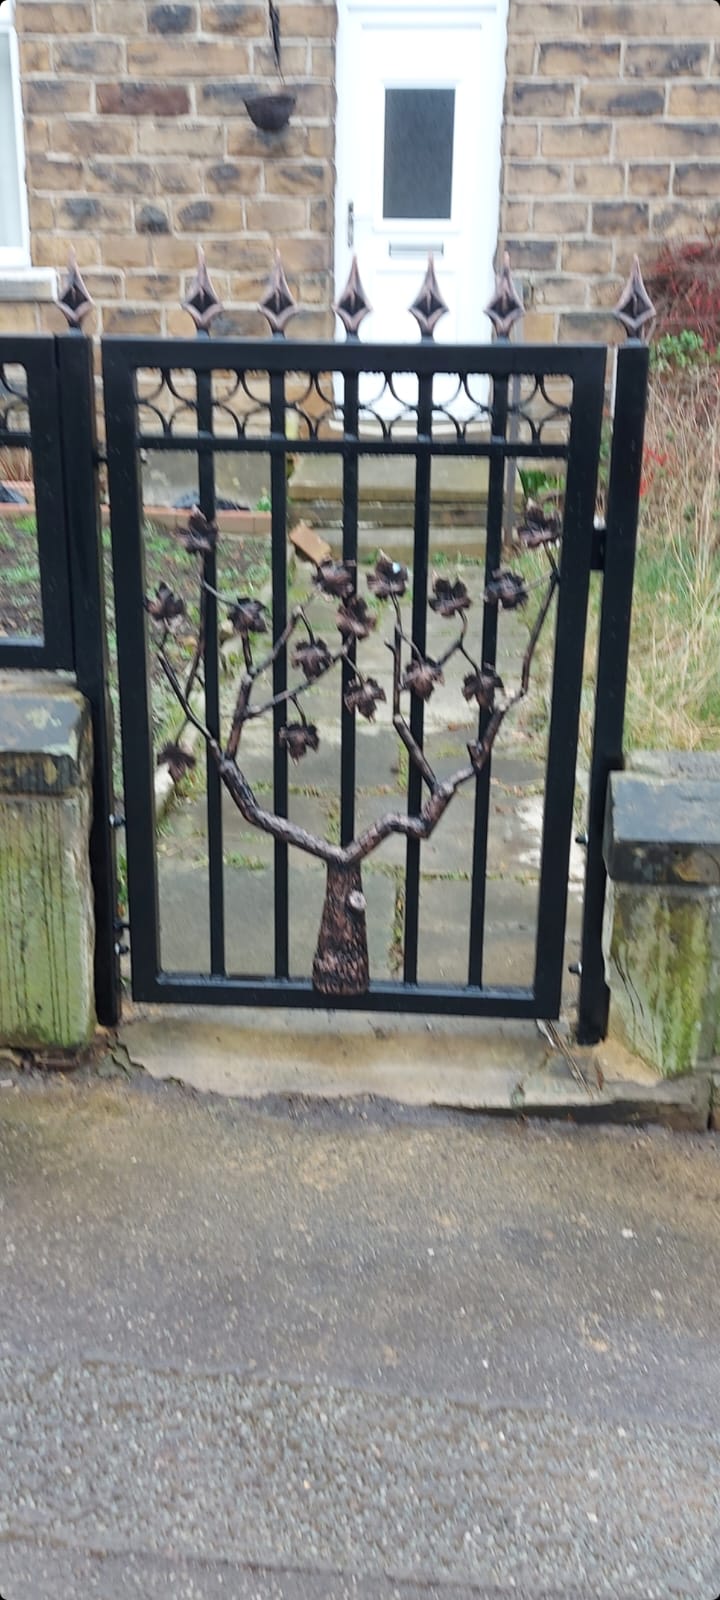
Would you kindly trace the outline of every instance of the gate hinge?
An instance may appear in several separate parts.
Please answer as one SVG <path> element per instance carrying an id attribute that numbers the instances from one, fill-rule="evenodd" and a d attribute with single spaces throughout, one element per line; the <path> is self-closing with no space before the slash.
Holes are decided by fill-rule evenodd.
<path id="1" fill-rule="evenodd" d="M 602 519 L 596 519 L 593 530 L 591 561 L 591 570 L 604 572 L 605 566 L 606 540 L 607 536 L 606 524 Z"/>

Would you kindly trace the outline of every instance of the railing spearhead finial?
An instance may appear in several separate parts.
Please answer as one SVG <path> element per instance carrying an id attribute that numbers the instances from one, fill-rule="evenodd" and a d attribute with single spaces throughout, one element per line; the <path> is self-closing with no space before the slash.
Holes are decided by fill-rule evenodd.
<path id="1" fill-rule="evenodd" d="M 418 294 L 409 309 L 418 323 L 423 339 L 432 339 L 436 325 L 449 310 L 439 287 L 435 270 L 433 254 L 430 254 L 425 278 Z"/>
<path id="2" fill-rule="evenodd" d="M 223 306 L 210 279 L 203 247 L 198 245 L 198 257 L 196 274 L 191 285 L 186 298 L 182 303 L 182 309 L 188 312 L 200 333 L 208 332 L 212 321 L 223 311 Z"/>
<path id="3" fill-rule="evenodd" d="M 507 340 L 513 327 L 524 315 L 524 305 L 522 296 L 512 277 L 509 252 L 504 252 L 502 271 L 497 275 L 495 295 L 484 311 L 492 323 L 497 337 Z"/>
<path id="4" fill-rule="evenodd" d="M 298 312 L 299 308 L 289 288 L 279 251 L 276 251 L 274 262 L 266 290 L 258 305 L 258 309 L 267 321 L 274 336 L 279 337 L 284 335 L 287 324 Z"/>
<path id="5" fill-rule="evenodd" d="M 341 294 L 333 304 L 333 310 L 345 327 L 348 338 L 357 338 L 361 322 L 370 314 L 373 309 L 365 293 L 360 277 L 357 256 L 354 255 L 348 280 Z"/>
<path id="6" fill-rule="evenodd" d="M 94 304 L 79 270 L 75 251 L 72 247 L 69 253 L 67 275 L 57 302 L 58 306 L 67 320 L 69 327 L 76 330 L 80 328 L 83 321 L 93 308 Z"/>
<path id="7" fill-rule="evenodd" d="M 637 339 L 644 343 L 650 342 L 657 314 L 656 309 L 646 289 L 643 279 L 638 255 L 635 255 L 631 272 L 613 312 L 615 319 L 620 322 L 630 339 Z"/>

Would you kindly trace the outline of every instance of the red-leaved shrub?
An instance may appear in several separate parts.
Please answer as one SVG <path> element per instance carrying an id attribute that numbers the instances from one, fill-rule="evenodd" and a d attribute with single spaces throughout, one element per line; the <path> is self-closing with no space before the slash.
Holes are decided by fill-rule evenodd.
<path id="1" fill-rule="evenodd" d="M 696 333 L 702 338 L 708 351 L 715 351 L 720 343 L 720 228 L 714 231 L 707 230 L 703 241 L 676 240 L 666 243 L 644 273 L 646 287 L 658 311 L 657 335 L 678 334 L 687 329 Z"/>

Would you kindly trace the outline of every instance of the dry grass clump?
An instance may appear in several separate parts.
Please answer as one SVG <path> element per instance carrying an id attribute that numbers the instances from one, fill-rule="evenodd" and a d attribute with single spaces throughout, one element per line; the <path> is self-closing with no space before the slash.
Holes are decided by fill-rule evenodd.
<path id="1" fill-rule="evenodd" d="M 628 749 L 720 750 L 720 363 L 704 349 L 701 340 L 678 341 L 661 338 L 653 354 L 646 426 L 627 691 L 624 748 Z M 590 764 L 595 710 L 595 684 L 602 577 L 593 573 L 591 582 L 580 729 L 581 761 Z M 536 665 L 534 698 L 523 719 L 523 728 L 539 755 L 544 747 L 549 718 L 553 647 L 549 637 L 542 641 Z M 529 580 L 538 580 L 544 567 L 542 550 L 522 554 L 519 565 Z"/>
<path id="2" fill-rule="evenodd" d="M 659 370 L 657 362 L 652 371 L 645 440 L 644 467 L 626 718 L 627 748 L 720 749 L 720 367 L 706 360 L 690 370 Z"/>
<path id="3" fill-rule="evenodd" d="M 0 482 L 11 484 L 22 482 L 31 482 L 33 477 L 32 457 L 30 451 L 24 447 L 14 447 L 10 448 L 0 447 Z"/>

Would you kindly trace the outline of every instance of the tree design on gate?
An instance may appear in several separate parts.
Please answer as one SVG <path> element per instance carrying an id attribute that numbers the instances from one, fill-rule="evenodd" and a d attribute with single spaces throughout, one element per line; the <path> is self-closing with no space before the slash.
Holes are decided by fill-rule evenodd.
<path id="1" fill-rule="evenodd" d="M 507 688 L 492 666 L 484 664 L 471 649 L 473 597 L 461 577 L 435 576 L 427 605 L 453 629 L 446 648 L 435 659 L 420 651 L 406 625 L 403 605 L 411 578 L 407 568 L 383 553 L 367 578 L 367 590 L 389 615 L 391 672 L 387 687 L 363 672 L 357 658 L 379 619 L 359 590 L 356 564 L 331 558 L 316 564 L 311 594 L 292 608 L 287 624 L 268 650 L 261 645 L 273 635 L 270 613 L 259 598 L 249 593 L 228 600 L 209 588 L 205 562 L 216 553 L 219 527 L 195 508 L 179 533 L 197 570 L 197 640 L 189 671 L 182 677 L 173 660 L 173 635 L 189 606 L 164 583 L 145 604 L 155 630 L 159 662 L 188 722 L 199 730 L 228 793 L 246 821 L 281 842 L 325 862 L 326 892 L 312 971 L 314 987 L 327 996 L 356 996 L 367 992 L 370 980 L 362 864 L 392 834 L 420 841 L 429 839 L 461 787 L 478 781 L 508 714 L 528 695 L 533 657 L 561 578 L 553 547 L 559 543 L 559 519 L 528 519 L 518 536 L 522 545 L 545 549 L 548 577 L 542 580 L 540 605 L 528 639 L 518 686 Z M 319 729 L 307 713 L 314 687 L 342 663 L 346 663 L 345 710 L 371 724 L 380 705 L 390 701 L 393 729 L 422 778 L 425 797 L 416 815 L 389 810 L 343 847 L 313 834 L 259 804 L 244 767 L 242 739 L 245 726 L 285 705 L 288 716 L 277 737 L 294 763 L 313 757 L 320 745 Z M 215 737 L 190 703 L 205 650 L 206 593 L 227 601 L 229 622 L 242 643 L 244 666 L 225 743 Z M 458 695 L 479 708 L 481 732 L 452 776 L 439 780 L 405 713 L 412 698 L 427 703 L 450 669 L 457 672 Z M 492 574 L 482 597 L 482 607 L 512 610 L 528 605 L 531 587 L 520 573 L 503 567 Z M 260 686 L 282 655 L 296 680 L 282 693 L 261 697 Z M 176 782 L 194 763 L 194 756 L 179 743 L 159 752 Z M 313 593 L 324 597 L 334 612 L 321 638 L 307 614 Z"/>

